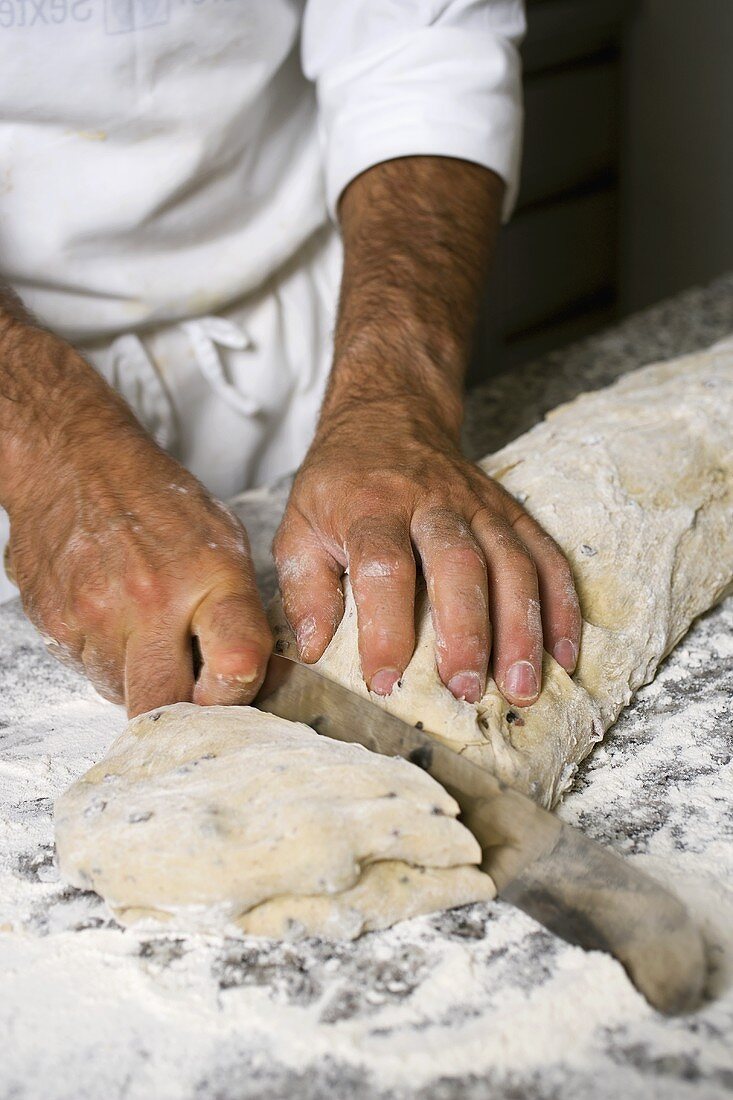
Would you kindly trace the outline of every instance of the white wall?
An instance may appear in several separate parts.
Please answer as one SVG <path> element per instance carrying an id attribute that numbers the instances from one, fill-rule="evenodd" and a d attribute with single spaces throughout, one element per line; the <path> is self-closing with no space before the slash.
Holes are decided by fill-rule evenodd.
<path id="1" fill-rule="evenodd" d="M 622 312 L 636 309 L 733 268 L 733 0 L 641 0 L 630 20 L 625 55 L 625 97 L 623 126 L 620 283 Z"/>

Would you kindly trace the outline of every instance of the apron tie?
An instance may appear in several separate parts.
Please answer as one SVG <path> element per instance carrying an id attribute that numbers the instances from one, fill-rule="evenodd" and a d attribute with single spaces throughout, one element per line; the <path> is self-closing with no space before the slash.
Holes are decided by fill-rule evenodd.
<path id="1" fill-rule="evenodd" d="M 262 405 L 252 396 L 241 393 L 227 378 L 218 347 L 234 350 L 244 350 L 253 346 L 252 340 L 242 328 L 230 321 L 214 316 L 205 316 L 180 324 L 190 341 L 195 360 L 203 376 L 213 390 L 232 408 L 248 419 L 261 411 Z"/>
<path id="2" fill-rule="evenodd" d="M 119 336 L 109 346 L 103 373 L 112 386 L 123 396 L 160 447 L 168 451 L 174 446 L 178 433 L 174 406 L 152 357 L 140 337 L 132 333 Z M 243 350 L 252 347 L 252 340 L 241 327 L 220 317 L 206 316 L 181 323 L 180 327 L 188 338 L 195 364 L 210 387 L 227 405 L 248 419 L 261 411 L 261 405 L 254 397 L 240 392 L 228 379 L 218 349 Z"/>

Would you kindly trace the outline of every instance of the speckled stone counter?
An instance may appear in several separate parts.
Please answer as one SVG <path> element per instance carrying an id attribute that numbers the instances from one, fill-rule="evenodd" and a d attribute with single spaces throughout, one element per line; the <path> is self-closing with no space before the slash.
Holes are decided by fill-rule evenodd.
<path id="1" fill-rule="evenodd" d="M 0 1092 L 1 1100 L 248 1100 L 252 1098 L 419 1100 L 579 1100 L 724 1098 L 733 1092 L 733 598 L 700 620 L 587 762 L 560 810 L 562 816 L 656 875 L 685 900 L 705 933 L 710 957 L 708 1000 L 700 1012 L 686 1019 L 664 1020 L 644 1003 L 613 959 L 569 947 L 505 904 L 478 905 L 414 920 L 348 945 L 172 935 L 152 929 L 122 931 L 96 896 L 66 887 L 58 879 L 53 853 L 52 800 L 100 755 L 125 722 L 122 711 L 100 700 L 84 682 L 50 659 L 16 603 L 0 608 Z M 466 449 L 476 457 L 501 446 L 562 400 L 604 384 L 640 364 L 705 346 L 733 332 L 733 276 L 649 310 L 598 336 L 495 380 L 474 394 L 466 426 Z M 264 593 L 274 588 L 267 547 L 288 491 L 284 484 L 242 496 L 235 505 L 250 531 Z"/>

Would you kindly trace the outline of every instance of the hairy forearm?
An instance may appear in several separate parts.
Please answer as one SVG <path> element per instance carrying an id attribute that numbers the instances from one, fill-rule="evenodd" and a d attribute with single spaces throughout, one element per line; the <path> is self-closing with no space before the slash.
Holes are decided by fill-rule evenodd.
<path id="1" fill-rule="evenodd" d="M 124 427 L 129 432 L 140 430 L 126 405 L 75 349 L 43 328 L 32 316 L 12 289 L 0 282 L 0 505 L 12 511 L 14 506 L 43 487 L 62 453 L 93 451 L 107 429 Z"/>
<path id="2" fill-rule="evenodd" d="M 372 404 L 377 413 L 386 406 L 401 405 L 443 427 L 446 432 L 456 437 L 460 426 L 463 382 L 480 298 L 499 223 L 503 183 L 493 172 L 465 161 L 436 157 L 410 157 L 379 164 L 350 183 L 341 200 L 339 211 L 344 244 L 344 264 L 332 374 L 322 414 L 322 427 L 357 407 L 362 415 Z"/>

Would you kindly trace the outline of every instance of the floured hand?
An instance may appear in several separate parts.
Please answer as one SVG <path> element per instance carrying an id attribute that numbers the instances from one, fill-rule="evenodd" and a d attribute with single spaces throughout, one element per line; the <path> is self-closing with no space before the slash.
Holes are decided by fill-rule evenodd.
<path id="1" fill-rule="evenodd" d="M 436 634 L 436 658 L 441 678 L 457 698 L 476 703 L 483 693 L 493 648 L 493 676 L 506 698 L 516 706 L 529 705 L 540 691 L 543 645 L 571 673 L 577 660 L 581 621 L 570 568 L 556 544 L 503 488 L 466 459 L 446 435 L 439 435 L 405 408 L 360 407 L 357 415 L 324 422 L 297 479 L 274 547 L 285 612 L 295 632 L 302 660 L 318 661 L 344 613 L 340 577 L 348 568 L 358 613 L 359 650 L 364 678 L 372 691 L 388 696 L 409 662 L 415 646 L 414 611 L 417 556 L 425 574 Z"/>
<path id="2" fill-rule="evenodd" d="M 271 637 L 256 588 L 246 534 L 237 518 L 147 437 L 127 408 L 70 346 L 35 328 L 17 326 L 2 342 L 3 363 L 12 381 L 24 373 L 26 402 L 13 422 L 16 431 L 3 475 L 2 495 L 11 519 L 9 567 L 20 589 L 25 611 L 46 639 L 50 653 L 82 670 L 104 697 L 125 704 L 131 717 L 163 704 L 190 700 L 203 704 L 242 704 L 252 699 L 262 679 L 271 648 Z M 49 412 L 48 391 L 34 402 L 34 386 L 43 375 L 64 389 L 64 398 Z M 192 638 L 196 638 L 204 664 L 198 681 L 194 680 Z"/>

